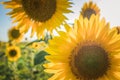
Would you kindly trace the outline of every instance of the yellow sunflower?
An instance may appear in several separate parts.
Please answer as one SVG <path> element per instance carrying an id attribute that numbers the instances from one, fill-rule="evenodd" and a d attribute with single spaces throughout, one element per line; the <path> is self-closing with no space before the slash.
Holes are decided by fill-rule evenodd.
<path id="1" fill-rule="evenodd" d="M 40 48 L 40 44 L 38 42 L 34 42 L 33 44 L 32 42 L 32 48 L 33 48 L 37 50 Z"/>
<path id="2" fill-rule="evenodd" d="M 84 4 L 80 13 L 81 13 L 81 16 L 82 14 L 84 18 L 87 17 L 89 19 L 92 14 L 98 15 L 99 13 L 100 15 L 100 10 L 98 6 L 94 3 L 91 1 L 89 2 L 87 4 L 87 2 Z"/>
<path id="3" fill-rule="evenodd" d="M 67 19 L 64 15 L 64 13 L 68 13 L 72 11 L 67 8 L 72 7 L 70 6 L 71 2 L 68 0 L 51 0 L 53 1 L 49 0 L 13 0 L 5 2 L 1 3 L 4 4 L 6 8 L 14 9 L 12 11 L 7 14 L 12 16 L 10 17 L 15 19 L 12 21 L 14 22 L 18 22 L 18 27 L 23 28 L 21 29 L 25 32 L 27 32 L 30 26 L 32 26 L 32 30 L 31 35 L 32 37 L 34 33 L 37 32 L 37 34 L 38 38 L 43 35 L 44 35 L 44 32 L 47 28 L 47 32 L 48 31 L 52 32 L 53 29 L 57 27 L 61 24 Z"/>
<path id="4" fill-rule="evenodd" d="M 92 15 L 90 19 L 88 20 L 87 18 L 83 18 L 83 16 L 80 16 L 79 20 L 76 20 L 75 22 L 74 29 L 72 28 L 68 28 L 67 32 L 59 32 L 59 36 L 54 37 L 53 39 L 49 41 L 49 47 L 45 50 L 51 55 L 47 55 L 45 58 L 51 63 L 48 63 L 44 64 L 45 70 L 46 72 L 55 74 L 53 76 L 48 79 L 51 80 L 120 80 L 120 39 L 120 35 L 117 35 L 117 30 L 113 29 L 112 31 L 109 27 L 109 23 L 106 23 L 104 18 L 102 19 L 97 15 Z M 67 28 L 68 26 L 67 24 L 67 26 L 65 25 Z"/>
<path id="5" fill-rule="evenodd" d="M 36 49 L 37 50 L 44 50 L 45 48 L 46 46 L 47 48 L 47 44 L 43 41 L 39 42 L 36 42 L 32 43 L 32 48 Z"/>
<path id="6" fill-rule="evenodd" d="M 15 46 L 12 46 L 6 47 L 6 54 L 9 60 L 12 61 L 16 61 L 21 57 L 21 53 L 20 48 L 14 45 Z"/>
<path id="7" fill-rule="evenodd" d="M 10 41 L 19 42 L 21 41 L 23 37 L 23 33 L 20 31 L 21 30 L 16 27 L 11 27 L 13 28 L 10 28 L 8 32 L 8 36 Z"/>

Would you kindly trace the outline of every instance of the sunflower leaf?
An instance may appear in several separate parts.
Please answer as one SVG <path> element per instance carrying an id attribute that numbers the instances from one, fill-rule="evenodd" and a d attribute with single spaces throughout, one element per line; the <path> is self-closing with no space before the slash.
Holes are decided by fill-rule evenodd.
<path id="1" fill-rule="evenodd" d="M 45 60 L 45 58 L 44 58 L 47 54 L 48 56 L 48 53 L 44 51 L 41 51 L 35 56 L 34 61 L 34 65 L 40 64 L 44 62 Z"/>

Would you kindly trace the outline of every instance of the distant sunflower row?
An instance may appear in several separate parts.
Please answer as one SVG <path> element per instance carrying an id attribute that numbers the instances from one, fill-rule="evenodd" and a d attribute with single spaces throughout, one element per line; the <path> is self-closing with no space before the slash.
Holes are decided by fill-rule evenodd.
<path id="1" fill-rule="evenodd" d="M 16 61 L 22 56 L 21 52 L 22 54 L 22 48 L 21 50 L 20 46 L 16 45 L 17 44 L 7 43 L 6 46 L 6 56 L 7 56 L 9 61 L 17 62 Z M 47 46 L 47 44 L 43 41 L 39 42 L 34 42 L 30 45 L 29 46 L 30 49 L 34 49 L 35 50 L 40 51 L 44 50 Z"/>

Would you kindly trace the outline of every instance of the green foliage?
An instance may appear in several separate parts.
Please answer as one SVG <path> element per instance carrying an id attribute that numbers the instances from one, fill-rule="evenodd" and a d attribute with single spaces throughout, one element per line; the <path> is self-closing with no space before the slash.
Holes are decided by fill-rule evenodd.
<path id="1" fill-rule="evenodd" d="M 0 80 L 13 80 L 13 72 L 10 67 L 9 67 L 7 63 L 8 61 L 7 62 L 7 57 L 3 55 L 3 56 L 0 57 Z"/>
<path id="2" fill-rule="evenodd" d="M 34 65 L 40 64 L 44 62 L 45 60 L 45 58 L 44 57 L 49 54 L 44 51 L 41 51 L 35 55 L 34 61 Z"/>
<path id="3" fill-rule="evenodd" d="M 30 41 L 30 44 L 28 43 L 20 43 L 16 45 L 19 46 L 21 49 L 21 57 L 15 62 L 8 61 L 8 60 L 5 54 L 5 46 L 6 48 L 5 44 L 6 45 L 4 42 L 4 47 L 0 47 L 0 80 L 48 80 L 48 78 L 53 74 L 49 74 L 45 72 L 44 73 L 44 69 L 43 64 L 46 63 L 47 63 L 47 62 L 44 57 L 49 54 L 43 50 L 38 50 L 38 51 L 30 47 L 31 43 Z M 27 44 L 27 46 L 25 45 Z M 48 39 L 47 40 L 48 42 Z"/>

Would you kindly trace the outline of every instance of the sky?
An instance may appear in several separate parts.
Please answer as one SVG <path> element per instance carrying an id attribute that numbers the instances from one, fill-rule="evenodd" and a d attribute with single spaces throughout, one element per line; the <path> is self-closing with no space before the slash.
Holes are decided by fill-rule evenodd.
<path id="1" fill-rule="evenodd" d="M 110 27 L 119 26 L 120 24 L 120 19 L 119 21 L 120 17 L 120 8 L 119 10 L 120 4 L 120 0 L 92 0 L 93 2 L 97 4 L 97 5 L 100 9 L 100 14 L 101 14 L 100 16 L 105 18 L 107 20 L 105 21 L 110 23 Z M 13 24 L 12 23 L 12 19 L 10 18 L 11 17 L 5 14 L 11 10 L 9 9 L 5 9 L 3 5 L 1 3 L 0 5 L 0 41 L 8 41 L 8 37 L 7 35 L 8 29 L 12 27 L 13 26 L 15 25 Z M 90 1 L 88 0 L 71 0 L 74 4 L 73 3 L 72 8 L 69 8 L 75 13 L 66 14 L 67 18 L 68 18 L 67 22 L 70 23 L 74 23 L 74 20 L 77 19 L 78 19 L 79 15 L 79 14 L 84 3 Z M 29 32 L 23 37 L 27 37 L 29 41 L 30 40 L 34 40 L 36 39 L 35 35 L 33 38 L 30 38 L 29 33 L 30 35 L 30 29 Z M 0 0 L 1 1 L 9 1 L 7 0 Z"/>

